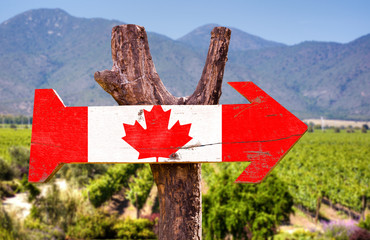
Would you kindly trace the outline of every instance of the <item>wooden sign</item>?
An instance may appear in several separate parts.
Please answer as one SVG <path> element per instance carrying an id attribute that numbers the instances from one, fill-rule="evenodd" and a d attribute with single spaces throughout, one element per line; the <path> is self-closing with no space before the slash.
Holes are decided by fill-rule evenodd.
<path id="1" fill-rule="evenodd" d="M 37 89 L 35 94 L 29 175 L 29 182 L 46 182 L 64 163 L 174 163 L 207 162 L 240 162 L 247 161 L 251 163 L 235 181 L 254 183 L 260 182 L 306 131 L 307 126 L 263 91 L 251 82 L 233 82 L 229 84 L 250 101 L 250 104 L 214 105 L 160 105 L 150 106 L 146 105 L 103 107 L 66 107 L 53 89 Z"/>

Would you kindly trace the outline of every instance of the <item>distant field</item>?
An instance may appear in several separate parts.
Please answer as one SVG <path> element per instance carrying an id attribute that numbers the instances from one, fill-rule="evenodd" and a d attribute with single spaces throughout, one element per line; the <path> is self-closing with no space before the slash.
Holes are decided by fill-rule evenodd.
<path id="1" fill-rule="evenodd" d="M 10 159 L 9 153 L 8 151 L 9 147 L 14 146 L 24 146 L 28 147 L 30 146 L 31 138 L 31 129 L 22 129 L 0 128 L 0 158 L 2 158 L 9 161 Z"/>
<path id="2" fill-rule="evenodd" d="M 365 124 L 367 124 L 369 126 L 370 126 L 370 122 L 368 121 L 356 121 L 340 120 L 328 119 L 324 119 L 324 126 L 333 127 L 350 127 L 348 126 L 356 127 L 360 127 L 360 128 Z M 321 119 L 305 119 L 302 121 L 306 123 L 307 124 L 309 124 L 311 122 L 315 124 L 316 125 L 321 125 L 322 123 Z"/>

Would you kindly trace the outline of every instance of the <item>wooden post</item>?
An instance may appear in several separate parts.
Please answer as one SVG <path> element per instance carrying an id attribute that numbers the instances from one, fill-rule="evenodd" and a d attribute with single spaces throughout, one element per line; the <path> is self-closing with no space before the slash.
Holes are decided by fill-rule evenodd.
<path id="1" fill-rule="evenodd" d="M 218 104 L 220 96 L 224 69 L 226 63 L 231 30 L 224 27 L 216 27 L 212 30 L 210 44 L 206 62 L 199 82 L 193 94 L 188 97 L 175 97 L 168 92 L 157 74 L 150 52 L 146 33 L 144 27 L 133 25 L 121 25 L 113 28 L 111 42 L 113 65 L 112 69 L 94 73 L 94 78 L 100 85 L 107 92 L 121 105 L 205 105 Z M 157 185 L 160 208 L 159 231 L 159 239 L 202 239 L 202 234 L 201 228 L 202 222 L 201 189 L 201 163 L 185 164 L 178 164 L 151 164 L 154 180 Z"/>

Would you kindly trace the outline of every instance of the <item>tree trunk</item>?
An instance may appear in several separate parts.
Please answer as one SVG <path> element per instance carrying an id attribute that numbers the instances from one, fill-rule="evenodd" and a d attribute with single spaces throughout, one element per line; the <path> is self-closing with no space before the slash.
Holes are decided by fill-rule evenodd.
<path id="1" fill-rule="evenodd" d="M 113 65 L 112 69 L 94 73 L 95 80 L 121 105 L 170 105 L 199 104 L 203 105 L 218 104 L 221 93 L 222 80 L 226 61 L 231 32 L 228 28 L 217 27 L 212 30 L 208 54 L 201 78 L 193 94 L 187 98 L 172 96 L 164 86 L 157 73 L 150 53 L 145 28 L 135 25 L 122 25 L 113 28 L 111 41 Z M 202 210 L 201 203 L 201 164 L 197 163 L 191 164 L 180 164 L 151 164 L 151 168 L 156 185 L 157 183 L 160 208 L 159 231 L 159 239 L 201 239 Z"/>

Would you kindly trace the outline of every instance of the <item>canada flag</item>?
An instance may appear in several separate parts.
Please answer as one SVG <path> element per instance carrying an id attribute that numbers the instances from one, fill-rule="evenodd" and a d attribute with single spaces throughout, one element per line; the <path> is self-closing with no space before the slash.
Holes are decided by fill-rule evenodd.
<path id="1" fill-rule="evenodd" d="M 306 131 L 307 126 L 252 82 L 234 82 L 229 84 L 249 100 L 250 104 L 214 105 L 152 105 L 101 107 L 65 107 L 61 100 L 55 91 L 51 89 L 36 90 L 35 95 L 31 145 L 29 181 L 36 182 L 47 181 L 64 163 L 187 163 L 210 162 L 251 162 L 238 178 L 236 182 L 260 182 L 272 169 Z"/>

